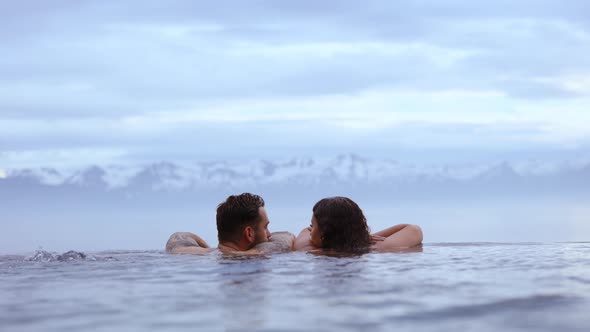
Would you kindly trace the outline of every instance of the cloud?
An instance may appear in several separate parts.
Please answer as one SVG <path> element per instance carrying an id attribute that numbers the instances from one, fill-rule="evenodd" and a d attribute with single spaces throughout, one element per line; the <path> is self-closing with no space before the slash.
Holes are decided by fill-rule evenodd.
<path id="1" fill-rule="evenodd" d="M 400 4 L 387 1 L 321 1 L 278 2 L 274 1 L 224 2 L 171 1 L 163 5 L 156 2 L 104 2 L 63 0 L 40 4 L 27 1 L 0 3 L 0 40 L 3 44 L 0 71 L 0 150 L 10 153 L 52 151 L 115 151 L 113 159 L 154 149 L 163 155 L 175 153 L 190 144 L 206 151 L 237 151 L 231 139 L 239 135 L 251 149 L 310 148 L 355 148 L 404 146 L 413 147 L 466 146 L 473 147 L 577 146 L 588 143 L 588 117 L 585 113 L 590 101 L 590 86 L 586 77 L 590 70 L 590 28 L 586 1 L 503 1 L 490 4 L 465 1 L 419 1 Z"/>
<path id="2" fill-rule="evenodd" d="M 83 3 L 69 6 L 64 3 L 28 14 L 18 5 L 7 5 L 15 15 L 32 15 L 47 29 L 35 30 L 33 43 L 17 43 L 6 51 L 4 64 L 5 94 L 36 92 L 22 85 L 11 88 L 11 82 L 24 80 L 31 86 L 46 86 L 57 95 L 72 93 L 64 87 L 87 86 L 85 99 L 138 103 L 140 97 L 158 103 L 195 98 L 224 98 L 278 95 L 314 95 L 339 92 L 350 93 L 385 84 L 417 89 L 464 89 L 470 87 L 498 89 L 520 97 L 570 96 L 558 86 L 541 84 L 536 77 L 551 77 L 571 71 L 590 68 L 590 62 L 583 56 L 589 52 L 588 31 L 575 9 L 583 3 L 573 2 L 555 9 L 550 3 L 506 4 L 506 8 L 458 1 L 443 5 L 426 1 L 419 5 L 395 5 L 374 1 L 368 6 L 347 2 L 320 6 L 306 1 L 298 5 L 261 2 L 246 5 L 232 2 L 234 10 L 223 11 L 221 5 L 176 2 L 164 8 L 154 5 L 139 6 L 131 11 L 130 3 L 120 4 Z"/>
<path id="3" fill-rule="evenodd" d="M 272 149 L 307 148 L 311 151 L 321 147 L 339 150 L 362 150 L 366 146 L 389 148 L 467 147 L 520 148 L 527 147 L 584 145 L 590 138 L 587 125 L 590 121 L 586 106 L 590 99 L 532 101 L 515 99 L 498 91 L 474 91 L 454 90 L 434 92 L 414 91 L 399 91 L 395 89 L 376 89 L 353 95 L 340 95 L 260 99 L 256 98 L 197 103 L 187 108 L 169 109 L 132 115 L 47 119 L 16 118 L 0 120 L 0 148 L 6 151 L 56 149 L 75 149 L 120 150 L 119 155 L 149 149 L 160 152 L 163 157 L 182 149 L 216 152 L 229 156 L 239 149 L 261 150 Z"/>

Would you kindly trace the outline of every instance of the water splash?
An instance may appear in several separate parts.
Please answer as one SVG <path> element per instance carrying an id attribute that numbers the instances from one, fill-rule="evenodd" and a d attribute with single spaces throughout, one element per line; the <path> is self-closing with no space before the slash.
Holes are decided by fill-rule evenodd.
<path id="1" fill-rule="evenodd" d="M 25 258 L 26 261 L 43 262 L 53 262 L 57 261 L 61 262 L 66 261 L 70 261 L 89 260 L 94 261 L 98 259 L 93 256 L 89 256 L 81 252 L 71 250 L 66 252 L 62 254 L 52 253 L 38 248 L 32 256 Z"/>

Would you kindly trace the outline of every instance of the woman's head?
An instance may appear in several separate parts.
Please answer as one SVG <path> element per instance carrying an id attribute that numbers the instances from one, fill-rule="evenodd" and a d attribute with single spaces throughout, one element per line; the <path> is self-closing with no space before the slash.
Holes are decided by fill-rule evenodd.
<path id="1" fill-rule="evenodd" d="M 331 197 L 322 199 L 315 204 L 313 208 L 312 227 L 311 235 L 313 244 L 317 247 L 342 251 L 353 251 L 367 249 L 370 245 L 370 235 L 365 216 L 360 208 L 355 202 L 348 198 L 344 197 Z"/>

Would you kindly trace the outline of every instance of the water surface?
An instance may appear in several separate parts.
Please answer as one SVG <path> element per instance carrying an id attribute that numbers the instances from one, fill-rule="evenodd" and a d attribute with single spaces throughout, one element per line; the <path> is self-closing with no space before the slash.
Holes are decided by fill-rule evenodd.
<path id="1" fill-rule="evenodd" d="M 149 331 L 153 330 L 222 331 L 423 331 L 586 331 L 590 330 L 590 243 L 437 243 L 424 245 L 420 253 L 373 253 L 351 257 L 333 257 L 294 252 L 260 257 L 226 257 L 216 254 L 206 256 L 168 255 L 160 251 L 104 251 L 58 260 L 56 255 L 0 256 L 0 331 Z"/>

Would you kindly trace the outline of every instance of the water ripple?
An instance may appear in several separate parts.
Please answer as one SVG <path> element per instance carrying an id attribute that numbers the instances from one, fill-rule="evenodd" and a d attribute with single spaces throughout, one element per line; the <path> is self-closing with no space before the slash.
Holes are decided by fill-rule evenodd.
<path id="1" fill-rule="evenodd" d="M 0 256 L 0 329 L 8 331 L 115 330 L 157 331 L 161 329 L 223 331 L 352 331 L 370 329 L 374 331 L 406 330 L 419 331 L 449 331 L 458 329 L 480 331 L 588 331 L 590 326 L 587 310 L 590 304 L 590 249 L 587 244 L 503 244 L 473 243 L 425 245 L 420 253 L 371 253 L 349 257 L 292 253 L 261 257 L 168 255 L 161 251 L 111 251 L 96 253 L 63 253 L 38 252 L 31 256 Z M 58 260 L 57 256 L 73 258 Z"/>

